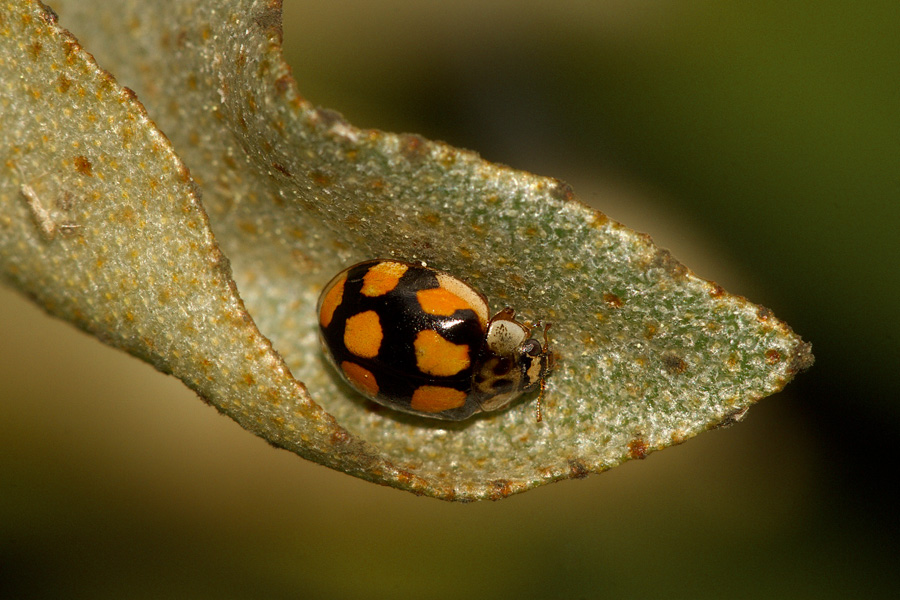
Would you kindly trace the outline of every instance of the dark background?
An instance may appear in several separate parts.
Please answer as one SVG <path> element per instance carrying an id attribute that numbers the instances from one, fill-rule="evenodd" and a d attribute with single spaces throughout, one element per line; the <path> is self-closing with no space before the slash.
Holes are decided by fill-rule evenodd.
<path id="1" fill-rule="evenodd" d="M 487 159 L 568 181 L 581 198 L 634 229 L 646 232 L 700 275 L 770 308 L 812 344 L 818 363 L 779 394 L 759 402 L 743 422 L 585 480 L 552 485 L 497 503 L 452 505 L 368 484 L 271 448 L 201 402 L 179 383 L 47 316 L 6 288 L 0 295 L 0 595 L 103 598 L 229 598 L 532 597 L 805 598 L 888 597 L 898 582 L 897 472 L 900 415 L 897 305 L 900 209 L 900 4 L 894 1 L 793 3 L 680 0 L 438 2 L 285 0 L 285 46 L 302 93 L 314 103 L 340 111 L 356 126 L 413 132 L 478 151 Z"/>

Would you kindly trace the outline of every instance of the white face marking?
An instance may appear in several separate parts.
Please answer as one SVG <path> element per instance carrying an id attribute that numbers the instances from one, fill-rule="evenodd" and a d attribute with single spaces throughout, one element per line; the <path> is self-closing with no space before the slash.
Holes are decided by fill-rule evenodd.
<path id="1" fill-rule="evenodd" d="M 527 370 L 525 375 L 526 379 L 525 385 L 528 387 L 533 385 L 541 380 L 541 373 L 543 366 L 543 361 L 535 357 L 535 359 Z"/>
<path id="2" fill-rule="evenodd" d="M 527 338 L 529 332 L 521 325 L 513 321 L 495 319 L 491 323 L 487 333 L 486 343 L 490 350 L 499 355 L 504 356 L 510 356 L 514 355 Z"/>

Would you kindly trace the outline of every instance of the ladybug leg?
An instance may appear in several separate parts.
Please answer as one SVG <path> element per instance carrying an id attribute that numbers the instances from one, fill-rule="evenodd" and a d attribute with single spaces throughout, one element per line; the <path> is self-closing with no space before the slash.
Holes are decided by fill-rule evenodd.
<path id="1" fill-rule="evenodd" d="M 544 378 L 541 379 L 540 390 L 539 395 L 536 404 L 536 411 L 535 409 L 536 421 L 538 423 L 542 422 L 543 418 L 542 402 L 545 391 L 545 382 Z"/>

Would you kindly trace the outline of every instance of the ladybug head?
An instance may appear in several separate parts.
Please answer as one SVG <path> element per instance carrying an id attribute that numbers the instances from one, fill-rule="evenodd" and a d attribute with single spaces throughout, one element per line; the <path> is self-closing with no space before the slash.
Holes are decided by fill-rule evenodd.
<path id="1" fill-rule="evenodd" d="M 545 327 L 543 344 L 531 336 L 531 328 L 516 320 L 514 309 L 507 307 L 499 312 L 490 320 L 473 376 L 473 387 L 483 411 L 488 412 L 505 408 L 509 403 L 522 394 L 543 386 L 543 382 L 551 367 L 551 355 Z"/>

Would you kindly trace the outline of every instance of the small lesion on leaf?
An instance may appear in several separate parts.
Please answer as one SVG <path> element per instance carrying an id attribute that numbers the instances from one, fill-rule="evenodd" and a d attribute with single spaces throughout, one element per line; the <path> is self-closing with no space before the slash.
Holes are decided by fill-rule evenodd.
<path id="1" fill-rule="evenodd" d="M 712 428 L 727 428 L 741 421 L 742 421 L 750 407 L 747 406 L 735 409 L 727 413 L 718 424 L 714 424 Z"/>
<path id="2" fill-rule="evenodd" d="M 73 159 L 73 163 L 76 171 L 82 175 L 90 177 L 94 176 L 93 175 L 93 166 L 90 160 L 86 156 L 82 155 L 76 155 Z"/>
<path id="3" fill-rule="evenodd" d="M 668 352 L 662 355 L 662 362 L 665 369 L 669 374 L 674 375 L 682 374 L 687 370 L 688 366 L 687 362 L 684 359 L 673 352 Z"/>
<path id="4" fill-rule="evenodd" d="M 808 369 L 814 364 L 815 359 L 811 351 L 812 344 L 808 342 L 802 342 L 796 346 L 790 361 L 789 374 L 793 375 Z"/>
<path id="5" fill-rule="evenodd" d="M 628 443 L 628 454 L 630 458 L 639 460 L 646 458 L 650 451 L 650 447 L 639 434 Z"/>
<path id="6" fill-rule="evenodd" d="M 263 30 L 271 30 L 277 37 L 277 42 L 281 45 L 283 38 L 281 0 L 269 0 L 266 6 L 265 6 L 254 15 L 253 20 L 255 24 Z"/>
<path id="7" fill-rule="evenodd" d="M 603 299 L 606 304 L 610 307 L 615 309 L 620 308 L 624 305 L 624 302 L 618 295 L 611 292 L 607 292 L 603 294 Z"/>
<path id="8" fill-rule="evenodd" d="M 36 60 L 40 57 L 41 52 L 43 48 L 43 44 L 38 41 L 34 41 L 29 47 L 29 51 L 33 59 Z"/>
<path id="9" fill-rule="evenodd" d="M 283 165 L 277 162 L 272 162 L 272 168 L 284 175 L 285 177 L 292 178 L 293 176 L 289 169 Z"/>
<path id="10" fill-rule="evenodd" d="M 663 269 L 668 275 L 675 279 L 683 278 L 690 270 L 679 261 L 666 249 L 657 248 L 652 258 L 650 266 Z M 648 237 L 648 242 L 652 244 L 652 240 Z"/>
<path id="11" fill-rule="evenodd" d="M 401 150 L 403 156 L 412 163 L 421 161 L 429 156 L 430 144 L 421 136 L 414 134 L 405 134 L 401 136 L 402 145 Z"/>
<path id="12" fill-rule="evenodd" d="M 506 479 L 496 479 L 490 483 L 490 493 L 489 495 L 491 500 L 496 500 L 503 499 L 510 496 L 513 492 L 513 489 L 510 481 Z"/>
<path id="13" fill-rule="evenodd" d="M 569 477 L 575 479 L 582 479 L 591 474 L 591 470 L 587 466 L 584 461 L 578 458 L 571 458 L 567 461 L 569 469 Z"/>
<path id="14" fill-rule="evenodd" d="M 555 179 L 554 181 L 554 185 L 549 188 L 549 192 L 551 197 L 567 202 L 576 200 L 576 195 L 571 185 L 561 180 Z"/>

